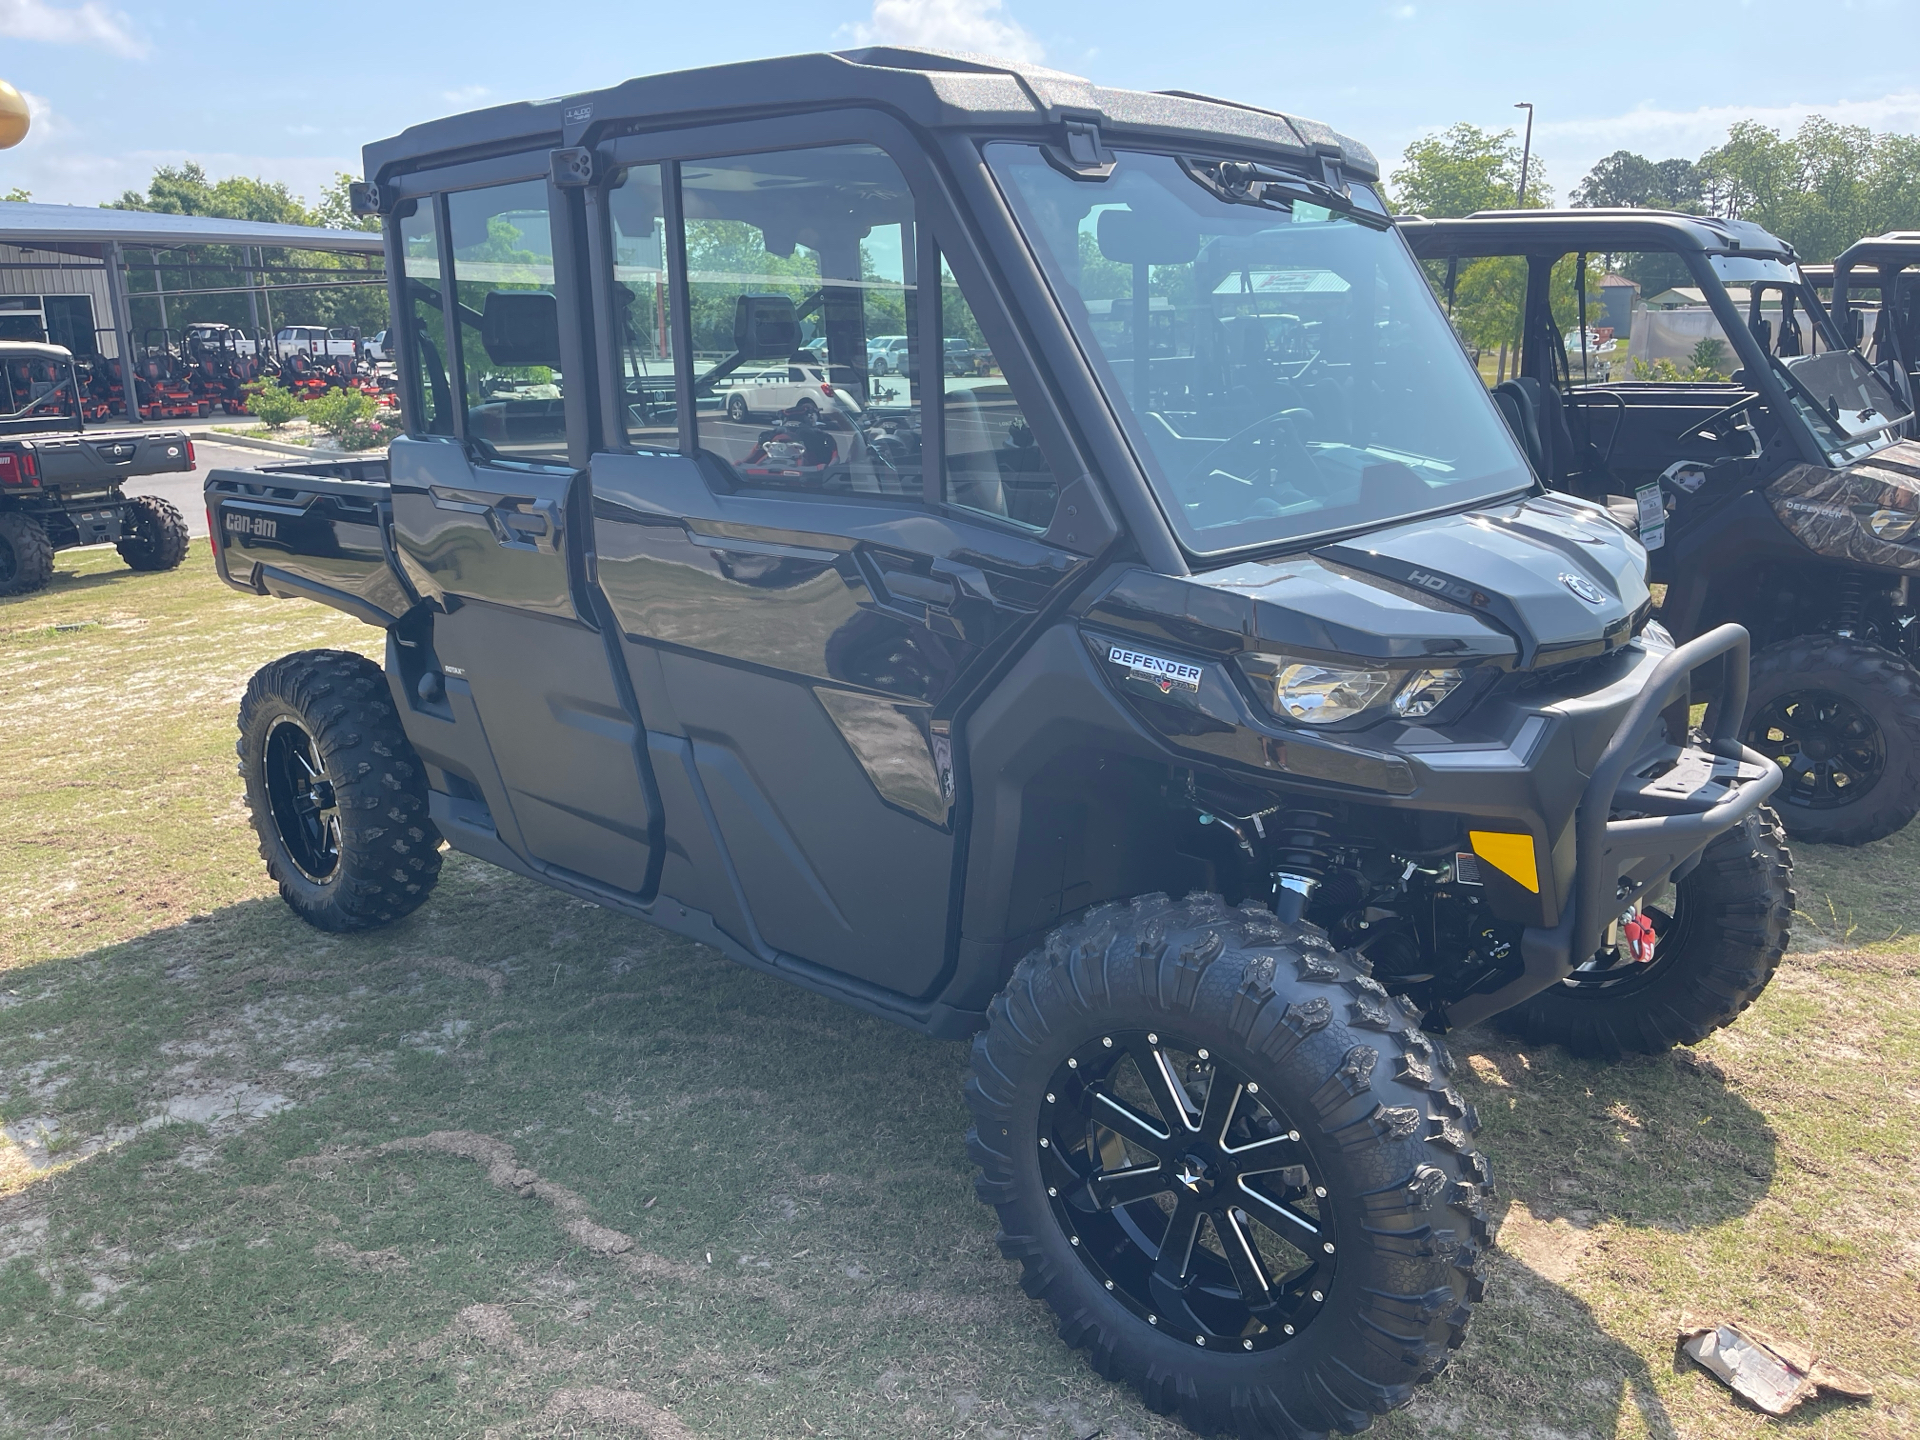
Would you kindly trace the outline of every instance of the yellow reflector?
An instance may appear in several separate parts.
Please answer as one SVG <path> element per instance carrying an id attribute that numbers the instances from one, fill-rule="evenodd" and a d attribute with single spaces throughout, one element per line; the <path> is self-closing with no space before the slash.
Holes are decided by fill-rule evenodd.
<path id="1" fill-rule="evenodd" d="M 1533 839 L 1529 835 L 1497 832 L 1470 831 L 1470 841 L 1475 854 L 1534 893 L 1540 892 Z"/>

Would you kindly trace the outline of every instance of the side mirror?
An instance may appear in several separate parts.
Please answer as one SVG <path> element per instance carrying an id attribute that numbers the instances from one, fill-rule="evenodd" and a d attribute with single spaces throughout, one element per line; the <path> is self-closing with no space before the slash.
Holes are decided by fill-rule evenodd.
<path id="1" fill-rule="evenodd" d="M 1126 210 L 1103 210 L 1098 219 L 1098 247 L 1108 260 L 1131 265 L 1173 265 L 1190 263 L 1198 256 L 1200 241 L 1197 227 L 1165 215 Z"/>
<path id="2" fill-rule="evenodd" d="M 482 346 L 492 363 L 509 366 L 560 366 L 557 301 L 551 292 L 493 290 L 486 295 L 481 332 Z"/>
<path id="3" fill-rule="evenodd" d="M 744 362 L 766 360 L 787 360 L 801 345 L 801 334 L 793 300 L 790 296 L 778 294 L 740 294 L 736 299 L 733 333 L 734 348 Z"/>

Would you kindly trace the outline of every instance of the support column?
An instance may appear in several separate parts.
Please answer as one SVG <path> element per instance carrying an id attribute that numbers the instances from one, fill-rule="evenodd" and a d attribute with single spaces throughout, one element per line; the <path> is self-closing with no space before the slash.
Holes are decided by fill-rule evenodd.
<path id="1" fill-rule="evenodd" d="M 109 241 L 105 247 L 106 277 L 110 306 L 112 310 L 123 383 L 123 411 L 129 420 L 137 423 L 143 420 L 137 397 L 134 336 L 126 278 L 126 266 L 121 244 Z"/>

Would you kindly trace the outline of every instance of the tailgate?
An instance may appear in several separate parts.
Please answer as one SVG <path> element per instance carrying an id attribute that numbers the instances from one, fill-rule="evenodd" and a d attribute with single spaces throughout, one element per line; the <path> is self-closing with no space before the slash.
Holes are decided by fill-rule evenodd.
<path id="1" fill-rule="evenodd" d="M 132 476 L 187 472 L 196 468 L 190 439 L 182 432 L 158 432 L 154 433 L 92 436 L 82 435 L 35 441 L 42 470 L 42 484 L 48 487 L 85 488 L 114 484 Z"/>
<path id="2" fill-rule="evenodd" d="M 390 487 L 381 481 L 330 478 L 283 472 L 220 469 L 210 472 L 204 486 L 211 541 L 219 574 L 229 585 L 255 593 L 321 601 L 374 625 L 391 626 L 417 602 L 391 554 Z"/>

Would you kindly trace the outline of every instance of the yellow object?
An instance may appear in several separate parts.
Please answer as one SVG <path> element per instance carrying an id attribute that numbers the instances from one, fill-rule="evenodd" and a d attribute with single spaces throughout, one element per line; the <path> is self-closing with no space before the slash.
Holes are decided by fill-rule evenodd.
<path id="1" fill-rule="evenodd" d="M 1540 892 L 1534 844 L 1530 835 L 1497 832 L 1470 831 L 1470 841 L 1475 854 L 1534 893 Z"/>
<path id="2" fill-rule="evenodd" d="M 25 138 L 30 125 L 30 114 L 24 96 L 7 81 L 0 80 L 0 149 L 12 148 Z"/>

